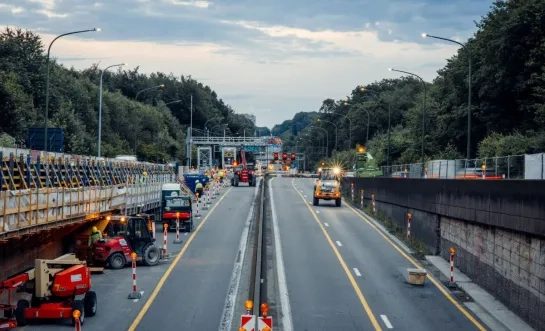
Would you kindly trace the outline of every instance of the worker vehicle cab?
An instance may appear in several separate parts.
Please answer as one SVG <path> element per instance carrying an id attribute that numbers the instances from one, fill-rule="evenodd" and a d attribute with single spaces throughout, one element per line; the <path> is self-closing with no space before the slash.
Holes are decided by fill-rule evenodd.
<path id="1" fill-rule="evenodd" d="M 108 265 L 113 269 L 120 269 L 133 260 L 131 255 L 134 251 L 137 255 L 136 261 L 142 261 L 144 265 L 151 266 L 157 265 L 163 257 L 163 250 L 155 245 L 155 240 L 149 227 L 147 219 L 142 216 L 111 216 L 110 220 L 106 227 L 104 234 L 104 238 L 97 241 L 94 245 L 94 260 L 102 264 Z"/>
<path id="2" fill-rule="evenodd" d="M 246 154 L 243 148 L 240 152 L 241 159 L 241 163 L 239 164 L 234 163 L 233 171 L 234 175 L 231 179 L 231 185 L 236 187 L 239 186 L 239 183 L 248 183 L 248 186 L 256 186 L 257 181 L 255 173 L 253 163 L 246 163 Z"/>
<path id="3" fill-rule="evenodd" d="M 163 202 L 162 211 L 162 222 L 167 225 L 169 230 L 176 230 L 176 219 L 179 223 L 180 230 L 189 232 L 193 229 L 193 225 L 192 202 L 191 197 L 187 196 L 178 196 L 176 197 L 168 197 L 164 198 Z"/>
<path id="4" fill-rule="evenodd" d="M 319 206 L 319 200 L 335 200 L 335 205 L 340 208 L 341 204 L 341 192 L 340 188 L 341 172 L 340 168 L 320 168 L 318 172 L 319 172 L 319 176 L 316 180 L 314 188 L 313 201 L 313 206 Z"/>

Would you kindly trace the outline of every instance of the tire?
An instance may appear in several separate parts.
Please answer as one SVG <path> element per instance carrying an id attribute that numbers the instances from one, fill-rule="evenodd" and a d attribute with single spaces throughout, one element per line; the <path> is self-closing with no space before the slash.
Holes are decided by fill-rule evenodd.
<path id="1" fill-rule="evenodd" d="M 98 303 L 96 292 L 92 291 L 88 291 L 85 295 L 83 300 L 84 310 L 85 315 L 89 317 L 95 316 L 97 311 Z"/>
<path id="2" fill-rule="evenodd" d="M 72 312 L 76 310 L 78 310 L 82 313 L 81 314 L 79 318 L 80 324 L 82 326 L 84 325 L 85 317 L 85 309 L 84 302 L 81 300 L 74 300 L 74 301 L 72 304 Z M 73 316 L 72 319 L 72 326 L 75 326 L 76 324 L 76 320 Z"/>
<path id="3" fill-rule="evenodd" d="M 22 299 L 17 302 L 16 308 L 14 313 L 17 324 L 20 327 L 27 326 L 28 322 L 24 315 L 25 310 L 30 307 L 30 302 L 27 300 Z"/>
<path id="4" fill-rule="evenodd" d="M 111 268 L 116 270 L 124 268 L 126 264 L 126 260 L 123 254 L 119 252 L 116 252 L 111 255 L 108 259 L 108 263 L 110 267 Z"/>
<path id="5" fill-rule="evenodd" d="M 318 206 L 319 204 L 319 199 L 314 197 L 313 200 L 313 204 L 314 206 Z"/>
<path id="6" fill-rule="evenodd" d="M 158 264 L 160 260 L 161 253 L 158 247 L 152 244 L 150 244 L 144 249 L 142 258 L 143 262 L 144 265 L 149 266 L 154 266 Z"/>
<path id="7" fill-rule="evenodd" d="M 336 207 L 341 207 L 342 200 L 340 199 L 342 198 L 339 198 L 335 200 L 335 203 Z"/>

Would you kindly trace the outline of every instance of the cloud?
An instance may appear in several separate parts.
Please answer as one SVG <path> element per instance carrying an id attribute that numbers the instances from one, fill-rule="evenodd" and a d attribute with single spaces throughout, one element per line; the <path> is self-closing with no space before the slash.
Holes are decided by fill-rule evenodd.
<path id="1" fill-rule="evenodd" d="M 140 66 L 142 72 L 164 72 L 201 78 L 238 112 L 256 112 L 258 125 L 270 127 L 292 117 L 295 112 L 317 110 L 324 98 L 343 98 L 357 85 L 396 75 L 387 71 L 388 66 L 417 72 L 430 81 L 457 49 L 457 45 L 420 38 L 422 32 L 465 40 L 475 31 L 473 21 L 485 14 L 492 0 L 393 0 L 389 1 L 319 0 L 281 0 L 257 2 L 253 0 L 207 1 L 199 0 L 3 0 L 0 6 L 0 21 L 7 25 L 31 29 L 40 33 L 47 44 L 57 35 L 71 31 L 101 27 L 103 32 L 74 35 L 57 40 L 51 53 L 66 65 L 82 68 L 100 60 L 102 65 L 124 62 Z"/>

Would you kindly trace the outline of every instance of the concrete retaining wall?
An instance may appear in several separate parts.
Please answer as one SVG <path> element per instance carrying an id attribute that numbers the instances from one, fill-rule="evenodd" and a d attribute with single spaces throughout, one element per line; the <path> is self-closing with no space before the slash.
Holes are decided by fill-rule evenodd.
<path id="1" fill-rule="evenodd" d="M 374 193 L 377 208 L 399 226 L 405 229 L 407 225 L 407 212 L 412 213 L 411 236 L 422 242 L 432 253 L 449 259 L 449 247 L 455 247 L 457 251 L 455 265 L 475 282 L 488 291 L 537 330 L 545 330 L 545 181 L 502 181 L 411 179 L 385 178 L 344 178 L 343 187 L 349 190 L 353 182 L 356 197 L 359 201 L 360 189 L 364 189 L 364 198 L 369 201 Z"/>

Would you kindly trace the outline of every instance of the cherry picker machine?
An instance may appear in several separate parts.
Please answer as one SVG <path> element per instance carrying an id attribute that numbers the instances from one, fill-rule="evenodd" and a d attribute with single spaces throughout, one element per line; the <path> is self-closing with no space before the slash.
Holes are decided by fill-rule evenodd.
<path id="1" fill-rule="evenodd" d="M 248 186 L 256 186 L 256 177 L 253 167 L 251 170 L 247 163 L 244 148 L 242 148 L 240 152 L 241 160 L 240 164 L 233 164 L 233 171 L 234 175 L 231 181 L 231 186 L 239 186 L 239 183 L 248 183 Z"/>

